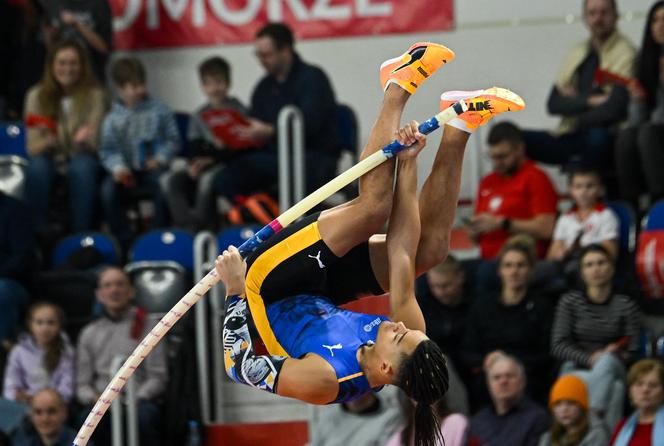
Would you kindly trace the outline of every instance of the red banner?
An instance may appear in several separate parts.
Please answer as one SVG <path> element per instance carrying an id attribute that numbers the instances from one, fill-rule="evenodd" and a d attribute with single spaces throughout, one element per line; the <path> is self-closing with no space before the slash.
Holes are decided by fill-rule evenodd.
<path id="1" fill-rule="evenodd" d="M 450 30 L 453 26 L 453 0 L 217 0 L 110 0 L 114 16 L 115 42 L 116 49 L 156 48 L 247 43 L 253 41 L 256 31 L 267 22 L 285 22 L 291 26 L 298 40 L 383 34 L 412 33 Z"/>

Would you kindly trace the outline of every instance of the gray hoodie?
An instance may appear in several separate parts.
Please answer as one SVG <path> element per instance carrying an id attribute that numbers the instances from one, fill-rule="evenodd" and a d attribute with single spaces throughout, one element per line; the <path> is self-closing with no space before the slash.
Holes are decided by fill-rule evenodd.
<path id="1" fill-rule="evenodd" d="M 606 427 L 602 421 L 591 415 L 589 430 L 581 442 L 574 446 L 608 446 L 610 437 Z M 545 432 L 542 436 L 538 445 L 539 446 L 550 446 L 552 445 L 550 432 Z"/>

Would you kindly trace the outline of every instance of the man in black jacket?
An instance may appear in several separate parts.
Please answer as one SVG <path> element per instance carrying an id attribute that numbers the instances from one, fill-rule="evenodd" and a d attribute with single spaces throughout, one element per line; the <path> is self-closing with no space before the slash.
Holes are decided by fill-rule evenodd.
<path id="1" fill-rule="evenodd" d="M 547 102 L 548 113 L 562 117 L 561 123 L 555 134 L 542 131 L 524 132 L 527 153 L 530 158 L 540 162 L 565 165 L 572 163 L 594 168 L 606 168 L 612 165 L 615 127 L 626 117 L 629 98 L 626 88 L 610 78 L 627 78 L 632 76 L 635 50 L 630 41 L 617 30 L 618 11 L 615 0 L 585 0 L 583 4 L 583 19 L 590 33 L 589 38 L 570 49 L 560 68 Z"/>
<path id="2" fill-rule="evenodd" d="M 277 180 L 277 117 L 284 106 L 293 105 L 300 109 L 304 118 L 304 138 L 306 170 L 306 188 L 309 193 L 334 178 L 341 149 L 341 140 L 336 112 L 337 106 L 334 92 L 327 76 L 322 69 L 304 62 L 295 50 L 293 34 L 287 25 L 279 23 L 269 23 L 256 33 L 255 54 L 267 73 L 255 87 L 251 101 L 251 121 L 239 136 L 264 142 L 264 148 L 251 159 L 245 162 L 247 170 L 243 170 L 243 165 L 233 169 L 225 169 L 224 174 L 215 185 L 215 190 L 223 195 L 225 191 L 237 189 L 237 185 L 248 186 L 243 189 L 264 189 L 273 186 Z"/>

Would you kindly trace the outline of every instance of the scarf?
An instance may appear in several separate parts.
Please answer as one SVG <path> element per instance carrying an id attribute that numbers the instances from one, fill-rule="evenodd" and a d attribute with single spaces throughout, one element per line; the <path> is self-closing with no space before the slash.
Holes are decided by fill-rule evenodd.
<path id="1" fill-rule="evenodd" d="M 613 446 L 628 446 L 630 440 L 635 430 L 638 419 L 638 412 L 634 412 L 625 423 L 619 433 L 615 441 Z M 664 407 L 661 407 L 657 412 L 652 433 L 652 445 L 664 445 Z"/>

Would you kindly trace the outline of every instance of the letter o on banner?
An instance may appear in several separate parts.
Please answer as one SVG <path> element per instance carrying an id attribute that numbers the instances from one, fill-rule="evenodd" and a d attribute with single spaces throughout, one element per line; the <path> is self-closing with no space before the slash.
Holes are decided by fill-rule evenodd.
<path id="1" fill-rule="evenodd" d="M 244 25 L 250 22 L 256 17 L 257 13 L 261 6 L 261 0 L 249 0 L 244 9 L 234 10 L 229 9 L 225 4 L 224 0 L 209 0 L 209 4 L 215 14 L 220 21 L 233 25 Z"/>

